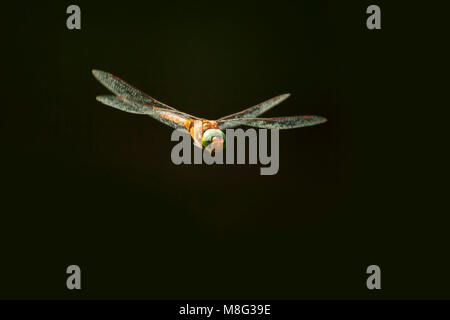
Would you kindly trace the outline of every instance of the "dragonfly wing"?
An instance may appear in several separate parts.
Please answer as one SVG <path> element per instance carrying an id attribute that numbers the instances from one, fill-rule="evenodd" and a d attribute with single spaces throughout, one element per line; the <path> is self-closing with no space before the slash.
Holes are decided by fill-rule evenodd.
<path id="1" fill-rule="evenodd" d="M 291 95 L 289 94 L 282 94 L 258 104 L 254 106 L 239 112 L 221 118 L 218 120 L 227 120 L 245 118 L 255 118 L 264 113 L 285 100 Z"/>
<path id="2" fill-rule="evenodd" d="M 159 108 L 163 108 L 173 110 L 177 110 L 155 99 L 141 91 L 132 86 L 113 74 L 109 73 L 99 70 L 92 70 L 92 73 L 96 79 L 108 89 L 116 95 L 131 99 L 137 101 L 142 101 L 143 103 L 152 105 Z M 191 116 L 192 117 L 197 119 L 197 117 Z"/>
<path id="3" fill-rule="evenodd" d="M 186 124 L 193 120 L 190 116 L 182 112 L 175 110 L 168 110 L 170 109 L 156 107 L 142 102 L 130 99 L 125 97 L 108 95 L 101 96 L 97 96 L 96 99 L 104 104 L 118 109 L 127 112 L 138 114 L 144 114 L 148 115 L 161 122 L 175 129 L 186 128 Z"/>
<path id="4" fill-rule="evenodd" d="M 110 95 L 101 95 L 96 97 L 96 100 L 104 104 L 115 108 L 126 112 L 138 114 L 147 114 L 149 113 L 149 109 L 147 106 L 143 105 L 130 104 L 125 102 L 124 100 L 120 99 L 116 96 Z"/>
<path id="5" fill-rule="evenodd" d="M 274 129 L 290 129 L 311 126 L 323 123 L 327 121 L 325 117 L 311 115 L 313 116 L 294 116 L 288 117 L 266 118 L 247 118 L 227 120 L 218 120 L 220 130 L 222 130 L 239 126 L 247 126 L 259 128 Z"/>

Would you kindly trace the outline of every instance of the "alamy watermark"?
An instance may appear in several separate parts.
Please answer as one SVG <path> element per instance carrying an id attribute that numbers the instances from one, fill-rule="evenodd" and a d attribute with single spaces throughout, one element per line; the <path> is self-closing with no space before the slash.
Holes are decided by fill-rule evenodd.
<path id="1" fill-rule="evenodd" d="M 260 175 L 275 175 L 279 169 L 279 130 L 275 129 L 270 130 L 266 129 L 261 129 L 257 130 L 250 128 L 246 130 L 240 129 L 226 129 L 225 138 L 226 136 L 226 146 L 219 148 L 209 148 L 208 144 L 203 150 L 199 144 L 194 142 L 193 152 L 194 156 L 193 164 L 200 164 L 204 163 L 209 164 L 245 164 L 246 156 L 246 142 L 248 139 L 248 154 L 249 164 L 255 164 L 259 163 L 265 166 L 260 169 Z M 171 141 L 181 141 L 173 147 L 171 154 L 171 159 L 174 164 L 192 164 L 192 140 L 190 135 L 186 130 L 178 129 L 172 132 Z M 268 131 L 270 131 L 270 155 L 268 152 Z M 236 147 L 236 162 L 235 159 L 235 145 Z"/>

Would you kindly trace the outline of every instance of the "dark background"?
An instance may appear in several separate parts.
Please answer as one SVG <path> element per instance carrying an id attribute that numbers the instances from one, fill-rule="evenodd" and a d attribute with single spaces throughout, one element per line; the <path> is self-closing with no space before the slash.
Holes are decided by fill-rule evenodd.
<path id="1" fill-rule="evenodd" d="M 7 73 L 2 102 L 1 132 L 2 156 L 0 298 L 142 298 L 146 299 L 245 298 L 297 299 L 302 298 L 449 298 L 448 211 L 441 203 L 449 186 L 440 167 L 445 155 L 445 124 L 437 125 L 449 113 L 436 95 L 448 87 L 438 58 L 444 55 L 445 34 L 438 35 L 442 21 L 437 15 L 445 10 L 437 5 L 414 6 L 408 2 L 376 2 L 382 9 L 382 30 L 371 31 L 366 28 L 366 9 L 373 1 L 311 1 L 254 3 L 206 2 L 76 2 L 81 8 L 82 30 L 73 31 L 66 29 L 66 8 L 73 2 L 14 4 L 4 10 L 7 23 L 4 61 Z M 173 165 L 170 159 L 172 130 L 148 117 L 122 113 L 96 102 L 95 95 L 108 93 L 90 74 L 93 68 L 112 72 L 161 101 L 189 113 L 211 119 L 230 114 L 287 91 L 293 95 L 266 116 L 317 114 L 330 119 L 322 126 L 280 132 L 280 170 L 275 176 L 260 176 L 259 165 Z M 82 268 L 82 291 L 66 290 L 66 266 L 77 263 Z M 366 268 L 375 263 L 382 269 L 382 291 L 369 291 L 366 287 Z"/>

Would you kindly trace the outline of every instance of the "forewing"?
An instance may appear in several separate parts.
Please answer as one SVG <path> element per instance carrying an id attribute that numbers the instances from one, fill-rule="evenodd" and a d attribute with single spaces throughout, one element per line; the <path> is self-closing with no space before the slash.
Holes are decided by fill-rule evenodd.
<path id="1" fill-rule="evenodd" d="M 97 96 L 96 99 L 104 104 L 118 109 L 124 111 L 137 114 L 144 114 L 148 115 L 161 122 L 175 129 L 184 128 L 187 122 L 194 120 L 190 116 L 182 112 L 175 110 L 169 110 L 165 108 L 161 108 L 157 107 L 138 101 L 119 96 L 104 95 L 102 96 Z"/>
<path id="2" fill-rule="evenodd" d="M 165 104 L 155 99 L 141 91 L 135 88 L 121 79 L 117 77 L 110 73 L 105 72 L 100 70 L 92 70 L 92 73 L 96 79 L 108 89 L 112 92 L 118 96 L 120 96 L 137 101 L 140 101 L 146 104 L 165 109 L 176 110 L 176 109 Z M 191 116 L 192 117 L 197 119 L 197 117 Z"/>
<path id="3" fill-rule="evenodd" d="M 218 120 L 220 129 L 223 130 L 240 126 L 247 126 L 259 128 L 274 129 L 288 129 L 299 128 L 303 127 L 312 126 L 323 123 L 327 121 L 325 117 L 310 115 L 312 116 L 294 116 L 288 117 L 266 118 L 249 118 L 226 120 Z"/>
<path id="4" fill-rule="evenodd" d="M 221 118 L 218 120 L 227 120 L 245 118 L 255 118 L 271 109 L 272 108 L 282 102 L 290 96 L 290 94 L 282 94 L 258 104 L 254 106 L 239 112 Z"/>

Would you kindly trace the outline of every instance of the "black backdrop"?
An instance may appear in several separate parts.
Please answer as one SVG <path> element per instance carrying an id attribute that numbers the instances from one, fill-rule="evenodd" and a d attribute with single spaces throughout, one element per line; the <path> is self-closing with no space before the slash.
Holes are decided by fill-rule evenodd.
<path id="1" fill-rule="evenodd" d="M 72 2 L 65 1 L 54 3 L 15 4 L 4 11 L 8 24 L 4 49 L 7 74 L 2 104 L 1 134 L 2 146 L 2 248 L 0 298 L 274 298 L 414 298 L 447 297 L 449 261 L 446 255 L 448 218 L 434 199 L 445 190 L 433 191 L 434 161 L 418 144 L 425 142 L 430 150 L 434 143 L 417 134 L 418 128 L 426 132 L 430 112 L 420 99 L 431 78 L 417 77 L 421 63 L 434 63 L 434 49 L 422 42 L 433 36 L 410 23 L 438 13 L 440 7 L 415 8 L 414 14 L 408 13 L 408 2 L 376 2 L 382 9 L 382 30 L 370 31 L 365 27 L 366 9 L 373 1 L 311 1 L 254 3 L 246 2 L 76 2 L 81 7 L 82 29 L 74 32 L 66 29 L 66 9 Z M 171 129 L 147 117 L 123 113 L 96 102 L 94 96 L 108 92 L 90 75 L 93 68 L 112 72 L 165 103 L 198 116 L 213 119 L 239 110 L 288 91 L 293 96 L 266 115 L 271 116 L 318 114 L 330 119 L 322 126 L 280 132 L 280 171 L 274 176 L 260 176 L 258 165 L 176 166 L 170 162 Z M 66 266 L 77 263 L 82 269 L 82 291 L 66 290 Z M 382 291 L 366 290 L 366 266 L 377 263 L 382 269 Z M 411 117 L 425 115 L 419 123 Z"/>

